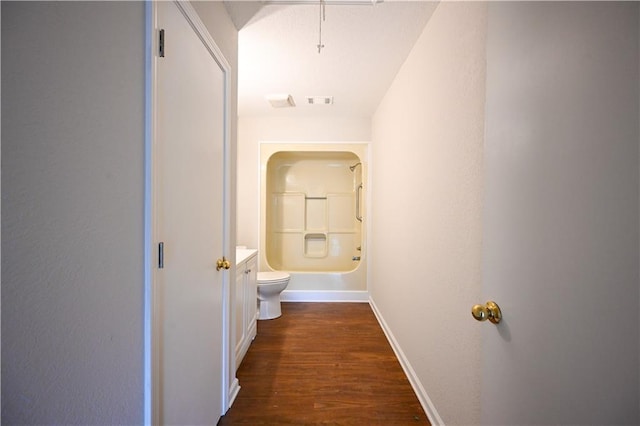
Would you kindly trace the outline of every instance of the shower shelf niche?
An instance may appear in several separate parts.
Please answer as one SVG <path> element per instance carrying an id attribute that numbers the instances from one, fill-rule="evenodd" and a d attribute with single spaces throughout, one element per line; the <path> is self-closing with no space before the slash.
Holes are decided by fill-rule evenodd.
<path id="1" fill-rule="evenodd" d="M 321 258 L 326 257 L 327 253 L 327 237 L 326 233 L 307 233 L 304 237 L 304 254 L 306 257 L 317 258 Z"/>

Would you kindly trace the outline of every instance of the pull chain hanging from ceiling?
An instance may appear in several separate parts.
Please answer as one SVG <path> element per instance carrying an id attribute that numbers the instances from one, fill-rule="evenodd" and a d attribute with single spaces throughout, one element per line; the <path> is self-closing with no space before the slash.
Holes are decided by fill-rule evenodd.
<path id="1" fill-rule="evenodd" d="M 326 16 L 325 15 L 325 0 L 320 0 L 319 19 L 319 43 L 317 46 L 319 55 L 321 53 L 321 49 L 325 47 L 323 43 L 322 42 L 322 22 L 325 21 Z"/>

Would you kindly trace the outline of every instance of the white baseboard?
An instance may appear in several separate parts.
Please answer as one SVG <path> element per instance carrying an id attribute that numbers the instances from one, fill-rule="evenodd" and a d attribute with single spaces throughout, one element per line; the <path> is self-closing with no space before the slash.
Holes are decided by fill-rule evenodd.
<path id="1" fill-rule="evenodd" d="M 237 378 L 234 377 L 233 381 L 231 384 L 229 392 L 229 397 L 228 408 L 231 408 L 239 392 L 240 388 L 239 382 Z M 223 413 L 223 415 L 225 414 L 227 413 Z"/>
<path id="2" fill-rule="evenodd" d="M 438 413 L 435 407 L 425 390 L 408 360 L 401 349 L 399 345 L 383 318 L 372 298 L 369 298 L 369 303 L 391 346 L 403 369 L 431 424 L 435 426 L 444 426 L 444 422 Z"/>
<path id="3" fill-rule="evenodd" d="M 281 301 L 286 302 L 362 302 L 364 303 L 369 302 L 369 295 L 367 291 L 324 291 L 302 290 L 286 290 L 281 293 Z"/>

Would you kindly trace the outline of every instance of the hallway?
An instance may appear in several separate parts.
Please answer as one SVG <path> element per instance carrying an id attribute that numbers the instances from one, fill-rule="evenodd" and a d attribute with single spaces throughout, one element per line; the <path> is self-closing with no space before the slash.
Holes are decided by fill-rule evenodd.
<path id="1" fill-rule="evenodd" d="M 369 305 L 365 303 L 282 303 L 283 316 L 275 320 L 259 321 L 257 337 L 250 348 L 237 373 L 242 388 L 232 407 L 220 421 L 218 425 L 255 424 L 352 424 L 387 425 L 430 424 Z"/>

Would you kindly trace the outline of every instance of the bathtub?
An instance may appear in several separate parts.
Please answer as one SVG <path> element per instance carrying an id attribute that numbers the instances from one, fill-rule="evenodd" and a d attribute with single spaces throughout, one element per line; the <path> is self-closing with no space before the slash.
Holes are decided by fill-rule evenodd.
<path id="1" fill-rule="evenodd" d="M 291 276 L 289 286 L 282 294 L 282 301 L 368 301 L 366 273 L 366 211 L 368 144 L 364 143 L 339 144 L 333 143 L 270 143 L 262 142 L 260 146 L 261 211 L 260 270 L 287 271 Z"/>

